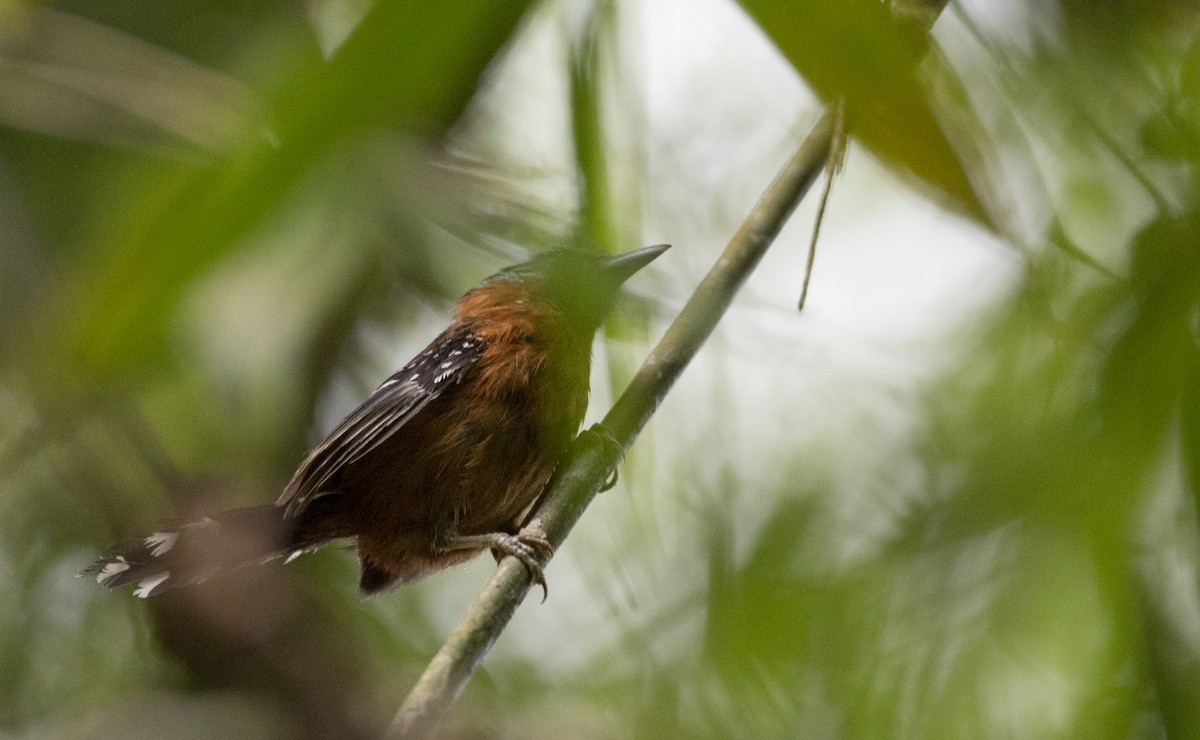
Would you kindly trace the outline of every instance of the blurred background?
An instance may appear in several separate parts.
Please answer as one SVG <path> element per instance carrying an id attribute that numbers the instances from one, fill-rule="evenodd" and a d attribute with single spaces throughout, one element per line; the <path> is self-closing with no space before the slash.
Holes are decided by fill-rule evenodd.
<path id="1" fill-rule="evenodd" d="M 1200 474 L 1200 8 L 1187 0 L 957 0 L 944 9 L 918 0 L 542 0 L 67 0 L 37 3 L 3 0 L 0 15 L 0 736 L 18 738 L 347 738 L 376 736 L 494 566 L 488 557 L 379 597 L 359 599 L 353 554 L 336 548 L 147 601 L 73 577 L 111 541 L 148 532 L 163 519 L 273 500 L 310 444 L 441 329 L 455 298 L 495 269 L 562 243 L 615 251 L 666 241 L 675 248 L 629 283 L 628 299 L 597 341 L 590 419 L 599 419 L 826 103 L 845 93 L 854 135 L 829 202 L 805 311 L 796 310 L 817 197 L 809 196 L 627 458 L 618 487 L 598 498 L 549 569 L 550 600 L 523 605 L 453 711 L 448 737 L 1200 738 L 1200 616 L 1197 508 Z"/>

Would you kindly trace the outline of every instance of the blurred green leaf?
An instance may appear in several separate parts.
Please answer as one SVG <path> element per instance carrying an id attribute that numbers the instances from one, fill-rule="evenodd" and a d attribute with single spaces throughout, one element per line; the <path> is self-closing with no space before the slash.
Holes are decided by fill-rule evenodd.
<path id="1" fill-rule="evenodd" d="M 985 225 L 991 223 L 968 176 L 968 170 L 943 131 L 918 69 L 929 53 L 925 29 L 915 19 L 894 17 L 887 4 L 876 0 L 814 0 L 810 2 L 785 2 L 781 0 L 743 0 L 743 4 L 771 39 L 822 99 L 830 103 L 844 96 L 849 132 L 888 165 L 913 175 L 959 209 Z M 943 76 L 952 74 L 949 70 L 941 69 Z"/>
<path id="2" fill-rule="evenodd" d="M 272 98 L 270 127 L 258 130 L 236 155 L 213 167 L 177 166 L 145 183 L 123 182 L 129 193 L 111 197 L 117 210 L 94 240 L 80 269 L 73 271 L 68 289 L 55 295 L 49 319 L 33 331 L 42 358 L 73 369 L 72 382 L 107 384 L 161 355 L 174 305 L 194 278 L 248 238 L 287 199 L 336 144 L 350 144 L 379 126 L 393 127 L 413 136 L 437 137 L 444 133 L 469 100 L 486 68 L 511 35 L 526 3 L 482 1 L 447 4 L 430 1 L 378 2 L 330 62 L 303 69 Z"/>

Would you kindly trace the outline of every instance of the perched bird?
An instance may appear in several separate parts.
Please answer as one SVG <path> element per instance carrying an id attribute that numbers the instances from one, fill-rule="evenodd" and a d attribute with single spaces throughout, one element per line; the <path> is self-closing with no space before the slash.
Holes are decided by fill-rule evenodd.
<path id="1" fill-rule="evenodd" d="M 201 581 L 216 573 L 312 550 L 330 541 L 353 538 L 361 565 L 360 592 L 370 595 L 472 558 L 484 549 L 521 558 L 544 587 L 537 555 L 551 547 L 544 539 L 516 533 L 523 517 L 533 507 L 582 422 L 587 406 L 592 341 L 623 282 L 668 249 L 662 244 L 610 257 L 591 251 L 558 249 L 498 272 L 464 295 L 455 307 L 453 323 L 423 351 L 385 381 L 306 456 L 275 504 L 226 511 L 115 545 L 83 572 L 109 588 L 137 582 L 142 597 Z"/>

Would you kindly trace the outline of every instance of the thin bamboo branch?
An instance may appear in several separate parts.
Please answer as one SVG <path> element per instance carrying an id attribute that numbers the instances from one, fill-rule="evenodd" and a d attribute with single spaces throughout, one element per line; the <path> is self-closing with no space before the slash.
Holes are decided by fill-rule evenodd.
<path id="1" fill-rule="evenodd" d="M 834 128 L 834 115 L 826 113 L 772 182 L 678 316 L 600 425 L 580 434 L 551 484 L 545 499 L 525 529 L 538 531 L 558 548 L 581 515 L 692 358 L 711 333 L 736 294 L 829 159 Z M 433 732 L 447 707 L 454 702 L 531 587 L 530 573 L 519 560 L 506 556 L 442 646 L 399 709 L 388 737 L 425 737 Z"/>
<path id="2" fill-rule="evenodd" d="M 797 311 L 803 311 L 805 306 L 813 270 L 816 250 L 834 179 L 843 166 L 847 148 L 844 111 L 844 99 L 838 99 L 833 106 L 835 128 L 830 157 L 825 168 L 826 177 L 823 189 L 818 202 L 817 211 L 811 235 L 801 290 L 797 305 Z"/>

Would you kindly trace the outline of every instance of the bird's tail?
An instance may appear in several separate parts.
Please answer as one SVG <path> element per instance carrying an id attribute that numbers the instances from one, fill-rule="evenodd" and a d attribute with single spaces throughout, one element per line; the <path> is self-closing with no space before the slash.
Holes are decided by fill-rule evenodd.
<path id="1" fill-rule="evenodd" d="M 295 520 L 284 519 L 284 510 L 271 504 L 226 511 L 213 516 L 165 527 L 145 537 L 127 540 L 110 547 L 97 561 L 81 572 L 79 576 L 94 576 L 101 585 L 111 588 L 133 583 L 138 584 L 136 595 L 143 598 L 175 588 L 201 582 L 218 573 L 257 564 L 317 547 L 329 538 L 301 534 Z"/>

